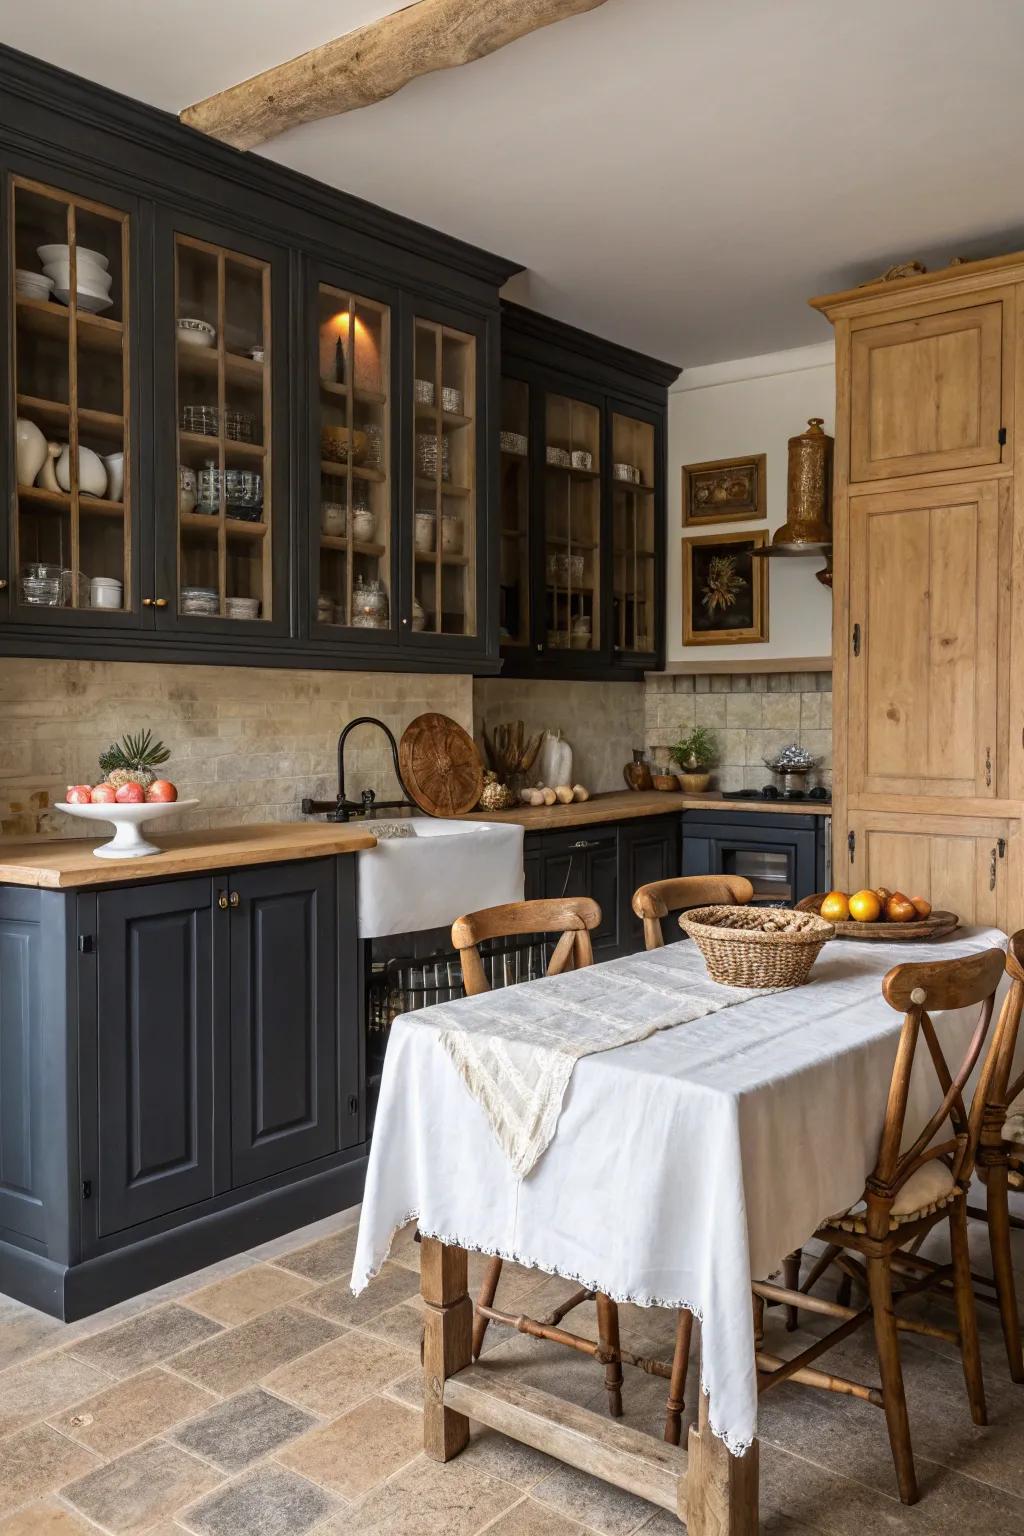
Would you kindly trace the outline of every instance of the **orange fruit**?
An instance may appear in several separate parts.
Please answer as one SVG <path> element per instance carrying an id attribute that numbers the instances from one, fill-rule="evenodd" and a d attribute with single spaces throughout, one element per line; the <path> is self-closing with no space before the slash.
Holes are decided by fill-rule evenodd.
<path id="1" fill-rule="evenodd" d="M 914 897 L 911 900 L 918 918 L 924 919 L 928 917 L 932 910 L 931 903 L 924 898 Z"/>
<path id="2" fill-rule="evenodd" d="M 882 907 L 875 890 L 864 889 L 855 893 L 849 900 L 849 909 L 851 918 L 859 922 L 873 922 L 878 920 L 881 914 Z"/>
<path id="3" fill-rule="evenodd" d="M 850 901 L 846 894 L 839 890 L 833 890 L 826 895 L 821 905 L 820 914 L 824 920 L 831 922 L 847 921 L 850 916 Z"/>

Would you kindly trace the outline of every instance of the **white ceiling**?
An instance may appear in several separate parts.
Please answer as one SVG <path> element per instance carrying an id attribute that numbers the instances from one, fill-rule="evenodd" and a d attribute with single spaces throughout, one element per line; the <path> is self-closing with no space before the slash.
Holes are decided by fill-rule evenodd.
<path id="1" fill-rule="evenodd" d="M 573 323 L 687 366 L 800 345 L 827 337 L 826 323 L 806 308 L 806 297 L 873 275 L 895 260 L 918 256 L 935 266 L 954 254 L 990 254 L 1024 245 L 1020 188 L 1024 174 L 1024 6 L 1017 0 L 732 0 L 610 0 L 597 10 L 535 34 L 483 61 L 421 79 L 376 107 L 295 130 L 263 148 L 273 159 L 527 264 L 529 274 L 513 281 L 514 296 Z M 0 40 L 171 111 L 397 8 L 392 0 L 10 0 L 0 8 Z"/>

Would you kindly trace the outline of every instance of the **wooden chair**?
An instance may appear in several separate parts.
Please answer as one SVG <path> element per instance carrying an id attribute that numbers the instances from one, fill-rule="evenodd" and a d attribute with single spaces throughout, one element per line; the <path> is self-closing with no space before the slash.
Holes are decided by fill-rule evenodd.
<path id="1" fill-rule="evenodd" d="M 979 1425 L 987 1421 L 968 1247 L 966 1196 L 974 1168 L 987 1096 L 1009 1023 L 1008 1010 L 1002 1010 L 969 1115 L 962 1094 L 989 1036 L 995 991 L 1004 967 L 1004 952 L 994 949 L 963 959 L 898 965 L 885 976 L 882 990 L 887 1003 L 905 1014 L 889 1091 L 877 1162 L 859 1203 L 823 1223 L 816 1235 L 828 1245 L 803 1289 L 760 1282 L 754 1285 L 755 1303 L 779 1303 L 840 1319 L 838 1327 L 790 1360 L 757 1351 L 760 1392 L 788 1379 L 862 1398 L 885 1410 L 901 1500 L 910 1505 L 918 1498 L 899 1348 L 900 1330 L 946 1339 L 960 1348 L 972 1419 Z M 881 1376 L 881 1389 L 815 1371 L 811 1365 L 820 1355 L 868 1322 L 873 1323 Z M 922 1038 L 938 1083 L 941 1102 L 912 1141 L 905 1136 L 911 1077 Z M 952 1280 L 959 1330 L 942 1329 L 931 1322 L 896 1316 L 895 1302 Z M 979 1009 L 973 1033 L 956 1072 L 952 1073 L 928 1010 L 942 1011 L 975 1006 Z M 808 1293 L 817 1276 L 832 1262 L 864 1286 L 869 1300 L 861 1310 Z M 902 1251 L 945 1219 L 949 1221 L 952 1263 L 941 1266 Z M 901 1290 L 894 1292 L 893 1275 L 906 1280 Z"/>
<path id="2" fill-rule="evenodd" d="M 706 905 L 748 904 L 754 895 L 752 883 L 744 877 L 728 875 L 711 876 L 684 876 L 652 882 L 637 888 L 632 899 L 632 910 L 643 923 L 645 946 L 647 950 L 663 947 L 665 941 L 662 924 L 669 915 Z"/>
<path id="3" fill-rule="evenodd" d="M 458 918 L 452 928 L 452 943 L 459 953 L 466 994 L 472 996 L 491 990 L 478 945 L 490 940 L 526 935 L 560 933 L 545 973 L 550 976 L 594 963 L 590 934 L 601 922 L 601 908 L 588 896 L 524 901 L 484 909 Z M 520 1331 L 566 1343 L 576 1337 L 563 1333 L 557 1326 L 572 1309 L 588 1300 L 596 1300 L 599 1336 L 598 1354 L 606 1354 L 605 1379 L 611 1416 L 620 1417 L 622 1376 L 617 1305 L 605 1295 L 582 1290 L 575 1293 L 545 1320 L 509 1317 L 495 1311 L 493 1303 L 502 1271 L 502 1258 L 494 1257 L 489 1260 L 475 1308 L 472 1341 L 473 1359 L 479 1358 L 489 1321 L 494 1320 L 518 1327 Z"/>
<path id="4" fill-rule="evenodd" d="M 1024 1383 L 1024 1357 L 1010 1241 L 1011 1216 L 1009 1211 L 1008 1190 L 1024 1191 L 1024 1146 L 1017 1138 L 1017 1127 L 1008 1125 L 1007 1110 L 1024 1090 L 1024 1071 L 1011 1082 L 1024 998 L 1024 929 L 1010 938 L 1004 966 L 1011 983 L 1002 1008 L 997 1038 L 990 1053 L 978 1092 L 984 1095 L 977 1159 L 977 1174 L 986 1187 L 987 1197 L 985 1210 L 969 1209 L 969 1214 L 987 1222 L 995 1286 L 1011 1377 L 1016 1383 Z"/>

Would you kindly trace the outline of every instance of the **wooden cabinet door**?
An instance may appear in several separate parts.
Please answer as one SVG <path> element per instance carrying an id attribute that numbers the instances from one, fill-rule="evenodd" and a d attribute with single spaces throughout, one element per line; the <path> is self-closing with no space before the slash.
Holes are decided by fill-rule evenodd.
<path id="1" fill-rule="evenodd" d="M 619 887 L 620 929 L 623 947 L 628 952 L 636 952 L 644 948 L 643 924 L 632 911 L 632 895 L 642 885 L 677 876 L 681 873 L 680 818 L 675 815 L 626 823 L 619 829 Z"/>
<path id="2" fill-rule="evenodd" d="M 996 793 L 997 659 L 999 579 L 998 490 L 992 481 L 921 491 L 854 497 L 850 504 L 851 655 L 849 665 L 849 781 L 851 794 L 929 795 L 951 797 L 993 797 Z"/>
<path id="3" fill-rule="evenodd" d="M 213 1103 L 214 1088 L 213 931 L 209 877 L 103 891 L 97 897 L 98 1193 L 97 1234 L 102 1236 L 195 1203 L 215 1194 Z"/>
<path id="4" fill-rule="evenodd" d="M 937 908 L 955 911 L 963 923 L 1004 925 L 1010 896 L 1008 870 L 1010 824 L 998 818 L 914 817 L 904 814 L 853 812 L 849 813 L 850 857 L 846 860 L 837 849 L 834 881 L 846 890 L 883 886 L 913 896 L 923 896 Z"/>
<path id="5" fill-rule="evenodd" d="M 851 339 L 850 483 L 999 463 L 1009 451 L 1000 441 L 1003 414 L 1004 295 L 995 294 L 984 302 L 963 307 L 916 311 L 914 315 L 853 329 Z"/>
<path id="6" fill-rule="evenodd" d="M 336 989 L 338 943 L 334 861 L 326 859 L 243 871 L 230 879 L 231 927 L 232 1184 L 236 1187 L 294 1167 L 335 1150 L 338 1144 L 337 1112 Z"/>

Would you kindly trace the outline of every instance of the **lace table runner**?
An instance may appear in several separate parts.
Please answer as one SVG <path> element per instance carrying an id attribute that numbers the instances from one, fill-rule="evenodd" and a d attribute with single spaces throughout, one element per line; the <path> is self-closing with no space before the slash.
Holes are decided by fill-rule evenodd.
<path id="1" fill-rule="evenodd" d="M 611 1050 L 716 1012 L 759 995 L 759 990 L 727 987 L 694 972 L 692 946 L 676 945 L 517 986 L 511 986 L 431 1008 L 431 1022 L 441 1026 L 441 1042 L 468 1089 L 483 1109 L 497 1141 L 520 1179 L 530 1173 L 554 1136 L 566 1091 L 576 1063 L 583 1056 Z"/>

